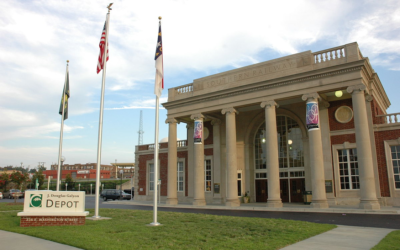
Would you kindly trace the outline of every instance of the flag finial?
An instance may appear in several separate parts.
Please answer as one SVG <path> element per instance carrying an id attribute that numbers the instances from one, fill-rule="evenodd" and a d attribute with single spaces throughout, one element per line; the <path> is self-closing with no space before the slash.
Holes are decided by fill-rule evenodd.
<path id="1" fill-rule="evenodd" d="M 158 19 L 161 20 L 162 18 L 160 15 Z"/>
<path id="2" fill-rule="evenodd" d="M 67 65 L 69 62 L 69 60 L 67 60 Z"/>
<path id="3" fill-rule="evenodd" d="M 111 3 L 106 7 L 110 10 L 112 10 L 111 7 L 113 4 L 114 3 Z"/>

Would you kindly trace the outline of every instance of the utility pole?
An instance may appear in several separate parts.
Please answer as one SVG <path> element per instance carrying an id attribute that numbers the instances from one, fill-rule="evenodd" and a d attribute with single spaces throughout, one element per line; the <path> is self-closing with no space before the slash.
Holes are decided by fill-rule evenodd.
<path id="1" fill-rule="evenodd" d="M 138 140 L 138 145 L 142 145 L 143 143 L 143 133 L 144 133 L 143 129 L 143 125 L 142 110 L 140 112 L 140 119 L 139 128 L 138 135 L 139 133 Z"/>

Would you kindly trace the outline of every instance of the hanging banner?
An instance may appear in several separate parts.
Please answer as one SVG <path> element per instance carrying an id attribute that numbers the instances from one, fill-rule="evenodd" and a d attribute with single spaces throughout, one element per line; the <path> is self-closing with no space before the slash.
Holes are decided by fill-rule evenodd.
<path id="1" fill-rule="evenodd" d="M 195 120 L 194 123 L 194 144 L 202 144 L 203 132 L 203 121 L 201 120 Z"/>
<path id="2" fill-rule="evenodd" d="M 306 124 L 308 131 L 317 130 L 319 130 L 319 115 L 318 102 L 312 101 L 313 102 L 308 102 L 306 105 Z"/>

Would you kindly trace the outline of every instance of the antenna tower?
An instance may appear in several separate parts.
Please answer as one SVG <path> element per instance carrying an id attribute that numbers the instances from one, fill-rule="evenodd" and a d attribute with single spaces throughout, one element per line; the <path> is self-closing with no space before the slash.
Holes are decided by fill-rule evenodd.
<path id="1" fill-rule="evenodd" d="M 138 135 L 139 133 L 138 140 L 138 145 L 142 145 L 143 143 L 143 133 L 144 133 L 143 129 L 143 125 L 142 110 L 140 112 L 140 121 Z"/>

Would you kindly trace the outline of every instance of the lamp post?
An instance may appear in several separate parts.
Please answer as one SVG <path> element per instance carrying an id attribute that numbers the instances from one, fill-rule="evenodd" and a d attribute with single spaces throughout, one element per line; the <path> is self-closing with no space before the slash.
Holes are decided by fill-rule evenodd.
<path id="1" fill-rule="evenodd" d="M 68 183 L 65 183 L 65 186 L 67 192 Z"/>
<path id="2" fill-rule="evenodd" d="M 80 191 L 80 188 L 81 184 L 79 182 L 78 187 L 78 191 Z"/>
<path id="3" fill-rule="evenodd" d="M 104 184 L 100 185 L 102 186 L 102 192 L 104 188 Z"/>
<path id="4" fill-rule="evenodd" d="M 90 194 L 92 194 L 92 184 L 90 184 Z"/>
<path id="5" fill-rule="evenodd" d="M 120 188 L 120 195 L 121 193 L 120 197 L 120 201 L 122 198 L 122 182 L 123 174 L 123 170 L 120 170 L 121 177 Z"/>

